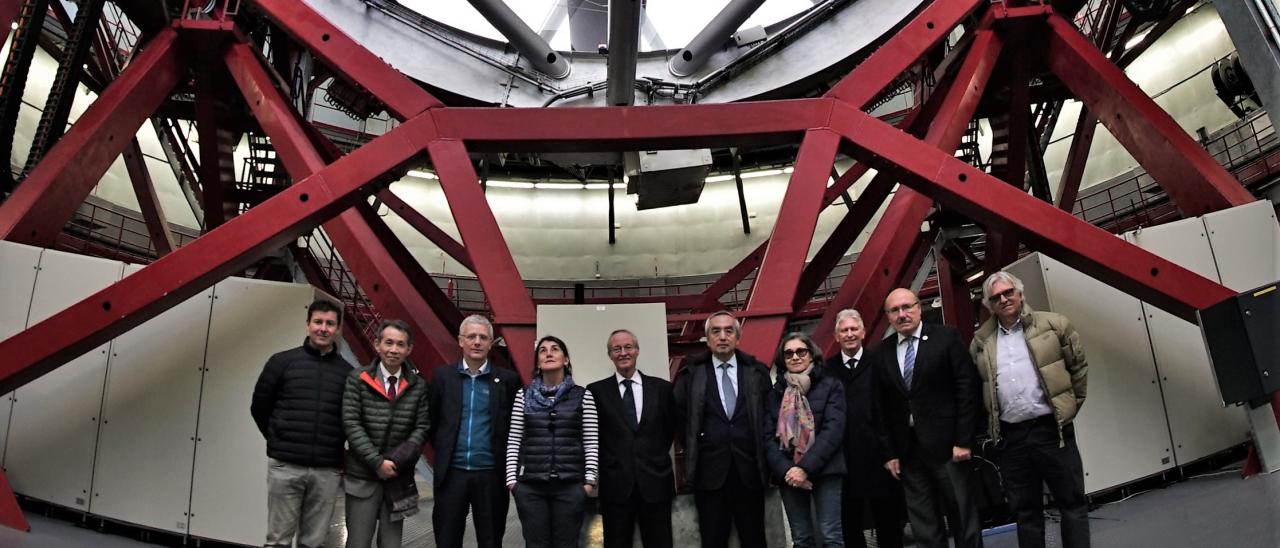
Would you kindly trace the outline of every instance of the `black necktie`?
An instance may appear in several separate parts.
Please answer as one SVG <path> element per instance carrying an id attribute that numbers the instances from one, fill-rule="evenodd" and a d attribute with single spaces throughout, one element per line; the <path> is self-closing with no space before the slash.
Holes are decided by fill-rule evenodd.
<path id="1" fill-rule="evenodd" d="M 388 382 L 389 386 L 388 391 L 388 398 L 393 401 L 397 395 L 397 380 L 396 376 L 392 375 L 388 377 Z"/>
<path id="2" fill-rule="evenodd" d="M 856 365 L 858 360 L 855 358 L 850 358 L 847 363 L 848 368 L 852 370 L 856 369 Z"/>
<path id="3" fill-rule="evenodd" d="M 626 414 L 630 421 L 631 426 L 634 428 L 638 425 L 638 419 L 635 406 L 635 397 L 631 386 L 634 381 L 625 378 L 622 382 L 624 388 L 623 401 Z"/>

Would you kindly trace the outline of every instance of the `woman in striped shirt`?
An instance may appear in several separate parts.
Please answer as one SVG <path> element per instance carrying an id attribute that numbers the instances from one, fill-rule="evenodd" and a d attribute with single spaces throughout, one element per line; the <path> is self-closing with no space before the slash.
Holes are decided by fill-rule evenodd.
<path id="1" fill-rule="evenodd" d="M 537 343 L 534 379 L 515 399 L 506 455 L 506 484 L 514 494 L 526 544 L 530 548 L 576 548 L 579 543 L 586 497 L 594 494 L 598 470 L 598 424 L 595 404 L 589 391 L 575 383 L 571 374 L 568 348 L 562 340 L 553 336 L 544 336 Z"/>

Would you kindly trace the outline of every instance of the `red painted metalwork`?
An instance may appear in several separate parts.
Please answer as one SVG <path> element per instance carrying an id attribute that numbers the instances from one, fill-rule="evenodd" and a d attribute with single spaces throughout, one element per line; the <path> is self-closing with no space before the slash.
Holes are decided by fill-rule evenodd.
<path id="1" fill-rule="evenodd" d="M 377 193 L 377 198 L 387 205 L 389 209 L 451 257 L 469 270 L 476 272 L 467 250 L 459 243 L 389 189 Z"/>
<path id="2" fill-rule="evenodd" d="M 30 531 L 30 526 L 17 502 L 12 490 L 3 471 L 0 471 L 0 526 L 3 526 L 22 531 Z"/>
<path id="3" fill-rule="evenodd" d="M 536 325 L 536 310 L 524 286 L 508 247 L 490 208 L 462 141 L 448 139 L 436 139 L 427 146 L 460 234 L 476 268 L 475 273 L 494 311 L 493 324 L 500 330 L 517 368 L 526 380 L 531 379 L 534 369 L 534 332 Z"/>
<path id="4" fill-rule="evenodd" d="M 1082 105 L 1081 109 L 1063 172 L 1060 178 L 1055 200 L 1056 205 L 1061 209 L 1069 212 L 1074 209 L 1088 156 L 1097 127 L 1097 117 L 1091 112 L 1087 106 Z"/>
<path id="5" fill-rule="evenodd" d="M 441 107 L 442 103 L 401 73 L 353 40 L 304 3 L 293 0 L 256 0 L 252 3 L 265 15 L 283 29 L 296 41 L 325 62 L 326 66 L 350 82 L 358 84 L 378 98 L 393 116 L 402 121 L 406 120 L 432 108 Z"/>
<path id="6" fill-rule="evenodd" d="M 826 129 L 813 129 L 804 137 L 785 195 L 745 312 L 751 318 L 744 323 L 741 346 L 744 351 L 771 363 L 774 350 L 792 313 L 792 300 L 809 250 L 832 164 L 840 142 L 840 136 Z"/>
<path id="7" fill-rule="evenodd" d="M 17 19 L 19 13 L 20 13 L 23 2 L 22 0 L 0 0 L 0 29 L 10 29 Z"/>
<path id="8" fill-rule="evenodd" d="M 834 329 L 836 312 L 844 308 L 856 308 L 869 326 L 875 325 L 882 314 L 882 300 L 898 283 L 909 259 L 908 255 L 924 221 L 932 206 L 932 200 L 908 188 L 899 188 L 846 279 L 814 330 L 815 343 L 828 355 L 835 351 Z M 982 96 L 1002 48 L 1002 42 L 992 30 L 979 30 L 953 82 L 944 93 L 924 139 L 925 143 L 950 151 L 955 150 Z M 895 131 L 907 139 L 919 144 L 914 138 Z M 857 133 L 841 132 L 847 138 Z M 840 104 L 842 111 L 851 109 Z"/>
<path id="9" fill-rule="evenodd" d="M 960 332 L 966 343 L 972 339 L 975 330 L 973 302 L 970 298 L 968 283 L 964 277 L 944 254 L 939 253 L 936 266 L 942 301 L 944 323 L 956 327 Z"/>
<path id="10" fill-rule="evenodd" d="M 45 247 L 51 247 L 63 226 L 101 178 L 113 161 L 126 149 L 137 130 L 168 94 L 183 73 L 184 65 L 174 29 L 164 29 L 108 89 L 95 101 L 14 192 L 0 207 L 0 238 Z"/>
<path id="11" fill-rule="evenodd" d="M 1111 133 L 1161 185 L 1185 215 L 1195 216 L 1251 202 L 1255 199 L 1164 111 L 1067 22 L 1059 17 L 1049 17 L 1046 22 L 1050 31 L 1047 55 L 1048 66 L 1108 129 Z"/>
<path id="12" fill-rule="evenodd" d="M 177 247 L 168 226 L 166 218 L 157 198 L 153 182 L 146 166 L 144 157 L 137 139 L 132 138 L 129 147 L 124 153 L 123 157 L 140 209 L 146 223 L 151 240 L 158 256 L 164 256 Z"/>
<path id="13" fill-rule="evenodd" d="M 421 291 L 425 284 L 435 285 L 429 279 L 416 285 L 405 270 L 409 262 L 420 267 L 401 246 L 400 262 L 389 252 L 388 230 L 377 231 L 360 211 L 353 209 L 324 224 L 325 231 L 368 297 L 385 317 L 405 319 L 429 344 L 414 345 L 413 360 L 423 368 L 454 362 L 462 357 L 453 333 L 441 321 L 442 317 L 428 304 Z M 272 80 L 249 46 L 241 42 L 234 42 L 228 48 L 223 58 L 230 73 L 261 126 L 271 138 L 273 147 L 285 168 L 297 181 L 322 169 L 326 164 L 319 151 L 311 144 L 308 133 L 297 118 L 296 112 L 273 85 Z"/>

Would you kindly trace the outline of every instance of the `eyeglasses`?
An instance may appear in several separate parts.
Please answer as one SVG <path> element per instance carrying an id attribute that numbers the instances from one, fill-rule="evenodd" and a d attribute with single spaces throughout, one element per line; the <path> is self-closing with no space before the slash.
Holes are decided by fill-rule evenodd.
<path id="1" fill-rule="evenodd" d="M 1001 292 L 987 297 L 988 302 L 994 304 L 999 302 L 1003 299 L 1013 299 L 1017 290 L 1013 286 Z"/>
<path id="2" fill-rule="evenodd" d="M 608 349 L 610 353 L 615 354 L 620 354 L 624 352 L 630 353 L 635 351 L 638 347 L 634 345 L 628 344 L 629 345 L 617 346 L 613 346 Z"/>
<path id="3" fill-rule="evenodd" d="M 886 309 L 886 312 L 890 315 L 895 315 L 905 313 L 915 308 L 919 305 L 919 301 L 915 301 L 915 302 L 894 307 Z"/>
<path id="4" fill-rule="evenodd" d="M 796 349 L 787 349 L 783 350 L 782 354 L 785 359 L 790 359 L 794 357 L 800 358 L 804 358 L 810 356 L 810 351 L 806 348 L 800 348 Z"/>

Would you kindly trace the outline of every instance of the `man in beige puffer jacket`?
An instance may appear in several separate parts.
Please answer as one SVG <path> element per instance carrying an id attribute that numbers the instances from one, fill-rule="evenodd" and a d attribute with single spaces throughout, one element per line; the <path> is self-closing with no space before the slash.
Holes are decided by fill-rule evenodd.
<path id="1" fill-rule="evenodd" d="M 1011 508 L 1017 519 L 1019 548 L 1045 547 L 1043 500 L 1043 485 L 1047 485 L 1061 511 L 1063 544 L 1066 548 L 1089 547 L 1088 501 L 1084 493 L 1083 470 L 1072 423 L 1086 397 L 1087 360 L 1077 332 L 1066 317 L 1055 313 L 1034 311 L 1023 303 L 1023 282 L 1004 271 L 992 274 L 983 284 L 984 304 L 993 314 L 976 332 L 970 350 L 983 382 L 983 400 L 988 416 L 988 431 L 992 443 L 1000 449 L 1000 466 Z"/>

